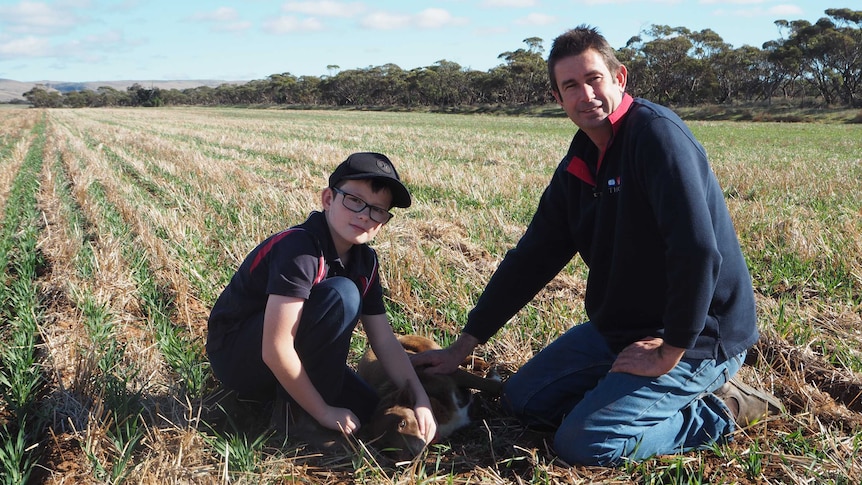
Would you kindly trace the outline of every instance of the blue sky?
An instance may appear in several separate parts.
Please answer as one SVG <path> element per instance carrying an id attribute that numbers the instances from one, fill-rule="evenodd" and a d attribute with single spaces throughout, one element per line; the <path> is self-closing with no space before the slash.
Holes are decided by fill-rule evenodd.
<path id="1" fill-rule="evenodd" d="M 437 0 L 419 1 L 329 0 L 285 1 L 103 0 L 0 0 L 0 78 L 29 82 L 46 81 L 186 80 L 193 79 L 238 80 L 264 79 L 275 73 L 318 76 L 336 73 L 328 66 L 339 66 L 341 70 L 395 64 L 406 70 L 433 65 L 440 60 L 453 61 L 468 69 L 486 71 L 500 64 L 499 54 L 525 47 L 524 38 L 541 37 L 547 51 L 554 37 L 569 28 L 585 23 L 598 27 L 614 47 L 622 47 L 627 40 L 652 24 L 688 27 L 692 30 L 712 29 L 733 46 L 755 45 L 781 37 L 774 20 L 807 20 L 815 23 L 829 6 L 859 9 L 858 0 L 845 0 L 840 4 L 826 4 L 821 0 Z"/>

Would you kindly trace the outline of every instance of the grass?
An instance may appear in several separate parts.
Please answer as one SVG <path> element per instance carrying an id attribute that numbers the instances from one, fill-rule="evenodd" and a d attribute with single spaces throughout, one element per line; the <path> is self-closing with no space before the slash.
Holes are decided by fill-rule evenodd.
<path id="1" fill-rule="evenodd" d="M 42 255 L 37 249 L 37 237 L 41 227 L 36 202 L 38 175 L 41 169 L 45 140 L 44 120 L 34 124 L 30 145 L 10 189 L 0 229 L 0 276 L 3 280 L 3 289 L 0 293 L 0 342 L 3 346 L 0 350 L 0 447 L 2 458 L 0 464 L 3 480 L 10 483 L 27 482 L 36 463 L 33 445 L 37 442 L 45 417 L 37 402 L 45 382 L 37 348 L 40 344 L 38 324 L 42 317 L 42 309 L 38 294 L 37 273 L 42 264 Z"/>
<path id="2" fill-rule="evenodd" d="M 11 483 L 60 483 L 287 483 L 592 483 L 857 483 L 862 480 L 861 326 L 862 311 L 862 126 L 849 124 L 694 121 L 690 125 L 710 155 L 730 209 L 754 280 L 762 340 L 751 353 L 744 379 L 779 395 L 792 414 L 755 425 L 714 449 L 632 463 L 616 469 L 560 466 L 547 436 L 524 429 L 501 413 L 497 401 L 480 397 L 482 420 L 405 465 L 383 463 L 359 442 L 350 449 L 320 453 L 303 442 L 271 435 L 265 409 L 250 407 L 234 424 L 211 421 L 205 396 L 216 388 L 203 352 L 209 308 L 246 253 L 265 236 L 301 221 L 316 207 L 330 169 L 352 151 L 375 150 L 391 156 L 415 196 L 414 206 L 398 213 L 373 244 L 380 254 L 389 316 L 397 332 L 431 335 L 444 346 L 456 336 L 493 269 L 522 233 L 549 178 L 568 145 L 574 126 L 562 117 L 332 111 L 301 111 L 176 108 L 143 110 L 0 110 L 0 204 L 5 228 L 0 242 L 3 279 L 25 285 L 18 305 L 5 296 L 4 311 L 18 309 L 31 320 L 10 320 L 0 327 L 3 343 L 15 342 L 15 332 L 33 336 L 5 349 L 35 349 L 23 369 L 39 370 L 40 383 L 31 400 L 47 418 L 24 415 L 5 393 L 0 400 L 0 461 Z M 510 373 L 571 325 L 585 319 L 582 301 L 587 269 L 577 257 L 479 353 Z M 14 262 L 23 256 L 36 271 L 26 278 Z M 358 359 L 366 340 L 358 329 L 351 356 Z M 17 196 L 19 180 L 29 180 L 24 198 Z"/>

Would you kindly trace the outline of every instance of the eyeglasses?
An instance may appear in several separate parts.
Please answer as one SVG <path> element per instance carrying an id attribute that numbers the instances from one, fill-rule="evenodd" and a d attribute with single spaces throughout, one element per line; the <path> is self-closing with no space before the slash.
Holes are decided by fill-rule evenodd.
<path id="1" fill-rule="evenodd" d="M 344 207 L 355 213 L 361 213 L 365 208 L 369 208 L 369 216 L 372 221 L 382 224 L 387 223 L 394 215 L 385 209 L 375 206 L 369 204 L 362 199 L 337 188 L 331 187 L 333 191 L 342 195 L 342 203 Z"/>

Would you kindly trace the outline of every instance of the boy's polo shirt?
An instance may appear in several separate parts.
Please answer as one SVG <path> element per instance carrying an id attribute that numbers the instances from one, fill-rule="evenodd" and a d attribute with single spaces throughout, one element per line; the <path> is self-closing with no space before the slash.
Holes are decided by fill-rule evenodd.
<path id="1" fill-rule="evenodd" d="M 322 273 L 323 279 L 342 275 L 354 281 L 363 296 L 361 314 L 376 315 L 386 313 L 382 297 L 382 287 L 379 280 L 377 257 L 375 251 L 366 244 L 351 247 L 350 264 L 345 268 L 335 249 L 324 213 L 315 211 L 301 224 L 272 235 L 262 242 L 249 253 L 217 300 L 211 312 L 208 323 L 207 351 L 213 351 L 220 347 L 224 336 L 240 327 L 244 322 L 253 318 L 261 318 L 270 294 L 306 299 L 310 296 L 312 287 L 319 281 Z"/>

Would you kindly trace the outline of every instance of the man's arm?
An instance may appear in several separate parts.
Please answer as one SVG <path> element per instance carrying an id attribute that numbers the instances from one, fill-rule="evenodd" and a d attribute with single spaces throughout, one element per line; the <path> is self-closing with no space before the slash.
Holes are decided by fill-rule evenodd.
<path id="1" fill-rule="evenodd" d="M 361 424 L 356 416 L 349 409 L 330 406 L 324 400 L 311 381 L 297 353 L 294 345 L 300 317 L 305 300 L 299 298 L 269 295 L 264 317 L 262 356 L 263 360 L 281 384 L 299 405 L 324 427 L 335 430 L 341 430 L 348 434 L 357 430 Z"/>

